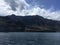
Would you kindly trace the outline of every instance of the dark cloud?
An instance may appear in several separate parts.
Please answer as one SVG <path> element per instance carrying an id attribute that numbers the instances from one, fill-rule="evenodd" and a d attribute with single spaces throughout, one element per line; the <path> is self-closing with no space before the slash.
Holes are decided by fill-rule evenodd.
<path id="1" fill-rule="evenodd" d="M 18 8 L 18 3 L 17 5 L 16 0 L 5 0 L 6 3 L 10 5 L 11 9 L 14 11 L 16 11 L 17 6 Z"/>

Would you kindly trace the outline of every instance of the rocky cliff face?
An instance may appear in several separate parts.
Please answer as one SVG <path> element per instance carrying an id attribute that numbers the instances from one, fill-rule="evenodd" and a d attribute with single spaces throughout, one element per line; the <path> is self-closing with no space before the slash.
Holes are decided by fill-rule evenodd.
<path id="1" fill-rule="evenodd" d="M 43 18 L 43 17 L 37 15 L 35 16 L 18 16 L 13 15 L 9 16 L 0 16 L 0 32 L 59 32 L 60 30 L 60 21 L 57 21 Z"/>

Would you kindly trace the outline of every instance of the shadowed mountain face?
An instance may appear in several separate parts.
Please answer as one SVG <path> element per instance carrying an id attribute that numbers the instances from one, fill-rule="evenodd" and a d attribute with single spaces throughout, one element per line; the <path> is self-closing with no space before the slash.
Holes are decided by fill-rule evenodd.
<path id="1" fill-rule="evenodd" d="M 16 16 L 13 14 L 10 16 L 0 16 L 0 31 L 3 32 L 59 32 L 60 30 L 60 21 L 57 21 L 43 18 L 43 17 L 37 15 L 35 16 Z"/>

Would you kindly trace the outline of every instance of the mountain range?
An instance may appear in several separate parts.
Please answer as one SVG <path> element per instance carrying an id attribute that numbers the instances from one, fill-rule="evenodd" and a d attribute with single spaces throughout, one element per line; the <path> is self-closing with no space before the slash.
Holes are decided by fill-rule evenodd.
<path id="1" fill-rule="evenodd" d="M 10 15 L 6 16 L 0 16 L 0 32 L 60 32 L 60 21 L 53 20 L 44 18 L 43 17 L 38 15 L 30 16 L 17 16 L 14 14 L 11 15 L 9 16 Z"/>

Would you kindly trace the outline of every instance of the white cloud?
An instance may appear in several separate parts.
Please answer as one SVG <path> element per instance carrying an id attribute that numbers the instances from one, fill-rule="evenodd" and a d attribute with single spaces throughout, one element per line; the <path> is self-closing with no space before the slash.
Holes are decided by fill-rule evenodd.
<path id="1" fill-rule="evenodd" d="M 10 6 L 5 3 L 4 0 L 0 0 L 0 15 L 2 16 L 3 15 L 4 16 L 12 13 L 13 11 L 8 9 L 10 9 Z"/>
<path id="2" fill-rule="evenodd" d="M 56 20 L 60 20 L 60 11 L 52 11 L 54 10 L 53 6 L 49 9 L 40 8 L 40 7 L 36 5 L 31 7 L 30 3 L 29 5 L 25 0 L 14 0 L 15 2 L 16 5 L 17 3 L 17 8 L 15 4 L 16 10 L 17 11 L 14 11 L 10 8 L 12 8 L 10 4 L 12 3 L 10 1 L 9 3 L 4 1 L 5 0 L 0 0 L 0 15 L 8 15 L 13 14 L 25 16 L 23 15 L 39 15 L 44 17 L 45 18 Z M 11 1 L 13 0 L 8 0 Z M 14 4 L 13 3 L 13 5 L 14 5 Z"/>

